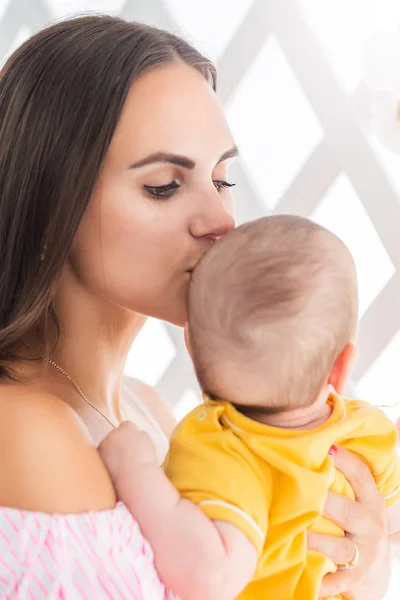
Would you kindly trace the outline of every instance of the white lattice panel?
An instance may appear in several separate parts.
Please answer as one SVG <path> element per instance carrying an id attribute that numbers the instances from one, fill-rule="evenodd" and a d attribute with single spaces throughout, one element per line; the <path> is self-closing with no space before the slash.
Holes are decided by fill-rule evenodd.
<path id="1" fill-rule="evenodd" d="M 271 212 L 292 212 L 313 217 L 342 236 L 354 253 L 359 273 L 362 315 L 359 342 L 359 359 L 351 389 L 373 402 L 393 404 L 400 400 L 396 378 L 400 353 L 400 246 L 398 232 L 400 228 L 400 158 L 391 154 L 372 139 L 368 131 L 368 93 L 362 82 L 362 54 L 367 39 L 376 28 L 393 29 L 400 21 L 400 2 L 394 0 L 210 0 L 0 0 L 0 62 L 30 33 L 56 18 L 87 11 L 103 11 L 161 26 L 183 34 L 218 63 L 220 74 L 220 95 L 243 156 L 231 175 L 236 181 L 237 218 L 239 222 Z M 127 372 L 156 385 L 175 407 L 177 415 L 182 416 L 198 399 L 198 388 L 184 347 L 181 330 L 149 320 L 129 357 Z"/>
<path id="2" fill-rule="evenodd" d="M 396 400 L 396 392 L 388 382 L 388 368 L 379 365 L 392 365 L 397 332 L 400 328 L 400 314 L 398 310 L 400 250 L 397 233 L 400 223 L 400 158 L 392 155 L 371 138 L 367 128 L 368 93 L 362 83 L 362 54 L 366 41 L 377 26 L 393 28 L 393 23 L 400 20 L 399 2 L 384 0 L 298 0 L 220 0 L 217 4 L 212 0 L 145 0 L 0 0 L 0 59 L 4 59 L 25 37 L 52 20 L 79 12 L 103 11 L 167 27 L 183 34 L 217 62 L 220 70 L 220 96 L 226 107 L 229 121 L 241 149 L 242 157 L 233 174 L 238 184 L 235 192 L 239 222 L 270 212 L 291 212 L 314 217 L 343 237 L 355 255 L 360 277 L 362 318 L 360 332 L 360 356 L 353 383 L 371 400 L 382 401 L 368 390 L 367 381 L 379 381 L 382 368 L 381 394 Z M 139 338 L 140 351 L 133 349 L 128 362 L 128 372 L 158 385 L 173 405 L 197 389 L 179 330 L 150 321 Z"/>

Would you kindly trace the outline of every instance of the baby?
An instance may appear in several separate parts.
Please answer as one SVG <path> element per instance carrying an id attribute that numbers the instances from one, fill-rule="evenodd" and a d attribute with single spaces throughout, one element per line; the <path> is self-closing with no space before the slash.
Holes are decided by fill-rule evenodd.
<path id="1" fill-rule="evenodd" d="M 263 218 L 243 225 L 218 240 L 195 268 L 189 292 L 186 340 L 204 396 L 204 404 L 192 411 L 175 429 L 163 472 L 157 465 L 155 451 L 146 435 L 126 422 L 99 446 L 120 498 L 134 514 L 153 549 L 157 570 L 167 586 L 185 600 L 253 600 L 316 600 L 323 575 L 338 568 L 321 554 L 307 549 L 306 534 L 308 529 L 327 534 L 345 535 L 341 529 L 321 516 L 328 489 L 355 499 L 350 486 L 327 455 L 331 446 L 338 443 L 362 457 L 370 468 L 389 509 L 390 534 L 400 529 L 400 468 L 395 427 L 379 410 L 363 402 L 345 400 L 339 395 L 348 378 L 354 357 L 358 310 L 356 271 L 349 251 L 335 235 L 305 218 L 284 215 Z"/>

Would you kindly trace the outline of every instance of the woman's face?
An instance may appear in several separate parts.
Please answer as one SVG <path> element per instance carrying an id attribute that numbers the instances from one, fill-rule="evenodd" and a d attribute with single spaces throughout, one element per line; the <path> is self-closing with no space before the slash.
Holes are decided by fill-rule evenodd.
<path id="1" fill-rule="evenodd" d="M 144 74 L 133 84 L 104 161 L 98 182 L 71 249 L 70 262 L 74 274 L 89 292 L 130 310 L 182 325 L 186 319 L 186 297 L 192 269 L 215 240 L 234 227 L 232 198 L 227 182 L 227 169 L 236 153 L 234 142 L 215 94 L 208 83 L 196 70 L 181 63 L 172 63 Z"/>

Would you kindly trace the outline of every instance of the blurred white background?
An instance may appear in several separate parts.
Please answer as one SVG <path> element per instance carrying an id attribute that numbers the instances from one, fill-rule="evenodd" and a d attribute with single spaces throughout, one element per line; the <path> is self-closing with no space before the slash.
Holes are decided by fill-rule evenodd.
<path id="1" fill-rule="evenodd" d="M 350 392 L 377 404 L 395 405 L 399 400 L 397 380 L 400 356 L 400 157 L 384 149 L 369 131 L 369 91 L 363 81 L 363 55 L 366 42 L 376 30 L 394 31 L 400 24 L 400 0 L 79 0 L 0 0 L 0 62 L 31 33 L 54 19 L 88 11 L 107 12 L 165 27 L 186 37 L 217 62 L 220 73 L 220 95 L 241 152 L 241 158 L 231 178 L 236 182 L 237 218 L 239 222 L 271 212 L 291 212 L 313 217 L 342 237 L 354 255 L 358 267 L 362 317 L 360 326 L 359 357 Z M 127 373 L 156 386 L 173 405 L 177 416 L 181 416 L 198 401 L 198 392 L 190 362 L 186 356 L 181 331 L 150 319 L 129 356 Z M 393 585 L 391 598 L 399 598 L 400 580 Z M 397 407 L 388 412 L 397 417 Z"/>

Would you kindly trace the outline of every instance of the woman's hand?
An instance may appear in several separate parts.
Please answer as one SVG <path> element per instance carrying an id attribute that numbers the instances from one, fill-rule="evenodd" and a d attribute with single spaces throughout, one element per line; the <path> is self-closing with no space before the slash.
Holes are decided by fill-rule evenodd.
<path id="1" fill-rule="evenodd" d="M 356 568 L 348 570 L 339 570 L 335 573 L 326 575 L 321 583 L 320 598 L 340 593 L 349 600 L 383 600 L 388 587 L 391 568 L 390 548 L 386 529 L 385 508 L 384 499 L 378 491 L 370 471 L 362 461 L 344 449 L 339 447 L 334 458 L 335 466 L 342 472 L 354 490 L 356 502 L 346 497 L 329 492 L 324 509 L 324 516 L 339 525 L 346 533 L 346 537 L 340 538 L 309 532 L 309 547 L 323 554 L 339 565 L 345 565 L 353 560 L 356 552 L 355 543 L 359 551 L 359 558 Z"/>

